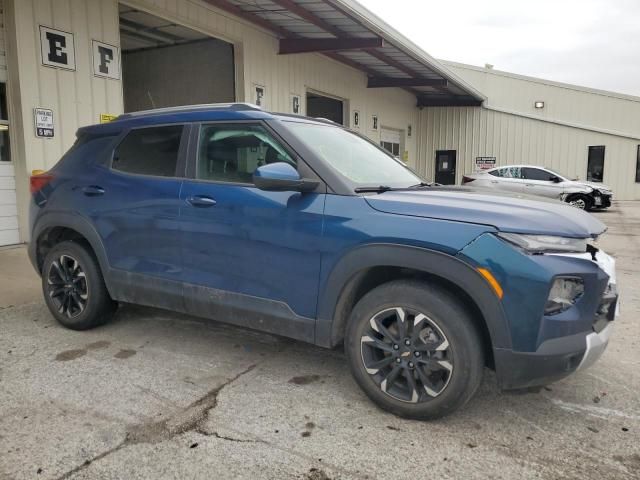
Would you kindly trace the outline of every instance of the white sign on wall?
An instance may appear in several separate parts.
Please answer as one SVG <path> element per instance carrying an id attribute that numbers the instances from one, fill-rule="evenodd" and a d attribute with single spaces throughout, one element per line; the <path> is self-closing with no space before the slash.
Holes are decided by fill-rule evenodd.
<path id="1" fill-rule="evenodd" d="M 54 135 L 54 128 L 53 111 L 49 109 L 35 108 L 34 113 L 35 133 L 37 138 L 52 138 Z"/>
<path id="2" fill-rule="evenodd" d="M 262 85 L 254 84 L 254 94 L 253 103 L 258 106 L 265 108 L 266 106 L 266 88 Z"/>
<path id="3" fill-rule="evenodd" d="M 295 94 L 291 94 L 291 103 L 292 113 L 295 114 L 301 114 L 301 99 L 300 95 Z"/>
<path id="4" fill-rule="evenodd" d="M 120 79 L 120 57 L 118 47 L 103 43 L 96 40 L 92 40 L 93 61 L 94 75 L 100 77 L 115 79 Z"/>
<path id="5" fill-rule="evenodd" d="M 76 70 L 74 39 L 73 34 L 40 25 L 40 34 L 41 48 L 42 64 L 46 66 L 54 67 L 72 70 Z"/>
<path id="6" fill-rule="evenodd" d="M 496 157 L 476 157 L 475 162 L 475 171 L 478 172 L 488 170 L 496 166 Z"/>

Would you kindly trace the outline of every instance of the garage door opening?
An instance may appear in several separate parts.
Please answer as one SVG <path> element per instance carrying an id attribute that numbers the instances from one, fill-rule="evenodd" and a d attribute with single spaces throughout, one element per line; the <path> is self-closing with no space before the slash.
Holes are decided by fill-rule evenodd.
<path id="1" fill-rule="evenodd" d="M 344 101 L 313 93 L 307 93 L 307 109 L 306 113 L 308 117 L 322 118 L 327 119 L 339 124 L 344 125 Z"/>
<path id="2" fill-rule="evenodd" d="M 213 38 L 183 26 L 121 4 L 119 7 L 124 107 L 125 112 L 175 106 L 235 101 L 235 78 L 233 45 L 218 39 Z"/>

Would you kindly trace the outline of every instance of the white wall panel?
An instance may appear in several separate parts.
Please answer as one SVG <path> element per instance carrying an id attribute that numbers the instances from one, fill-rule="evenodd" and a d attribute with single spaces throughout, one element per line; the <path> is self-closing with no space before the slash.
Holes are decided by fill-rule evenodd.
<path id="1" fill-rule="evenodd" d="M 504 72 L 451 62 L 444 62 L 446 66 L 471 85 L 487 96 L 486 106 L 510 112 L 532 115 L 548 121 L 555 121 L 568 123 L 589 128 L 621 133 L 630 136 L 640 137 L 640 97 L 576 86 Z M 544 108 L 536 109 L 534 105 L 536 101 L 544 101 Z"/>
<path id="2" fill-rule="evenodd" d="M 496 156 L 498 165 L 525 163 L 550 167 L 573 178 L 586 179 L 588 146 L 605 145 L 605 161 L 604 182 L 614 189 L 615 198 L 622 200 L 640 200 L 640 184 L 634 183 L 637 152 L 640 141 L 632 139 L 564 126 L 520 116 L 493 111 L 482 107 L 429 107 L 420 112 L 421 140 L 424 144 L 418 163 L 418 170 L 430 179 L 434 179 L 435 150 L 457 150 L 457 183 L 460 183 L 463 174 L 473 172 L 475 157 L 480 156 Z"/>
<path id="3" fill-rule="evenodd" d="M 75 132 L 80 127 L 98 122 L 100 113 L 110 113 L 117 114 L 122 112 L 122 89 L 120 80 L 109 79 L 94 76 L 91 52 L 91 40 L 95 39 L 119 47 L 118 5 L 116 0 L 5 0 L 5 22 L 9 85 L 10 117 L 12 129 L 12 151 L 16 172 L 20 224 L 23 241 L 28 239 L 27 213 L 29 200 L 28 181 L 30 172 L 35 169 L 47 169 L 54 165 L 75 140 Z M 41 55 L 39 25 L 72 33 L 74 37 L 76 71 L 43 66 Z M 49 139 L 36 138 L 34 130 L 33 110 L 37 107 L 53 109 L 55 137 Z"/>

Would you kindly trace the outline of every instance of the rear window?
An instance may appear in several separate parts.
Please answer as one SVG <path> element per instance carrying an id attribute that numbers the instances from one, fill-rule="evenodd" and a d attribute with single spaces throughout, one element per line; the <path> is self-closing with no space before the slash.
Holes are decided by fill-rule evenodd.
<path id="1" fill-rule="evenodd" d="M 176 176 L 176 171 L 178 160 L 178 154 L 183 127 L 182 125 L 171 125 L 173 126 L 151 127 L 132 130 L 121 142 L 115 150 L 111 167 L 116 170 L 128 173 L 153 176 L 172 177 Z"/>

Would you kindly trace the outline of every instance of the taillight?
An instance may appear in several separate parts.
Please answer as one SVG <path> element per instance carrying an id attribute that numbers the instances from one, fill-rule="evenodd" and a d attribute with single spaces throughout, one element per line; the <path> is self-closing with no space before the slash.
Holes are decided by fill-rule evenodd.
<path id="1" fill-rule="evenodd" d="M 469 183 L 474 181 L 475 179 L 470 177 L 464 176 L 462 178 L 462 184 L 464 184 Z"/>
<path id="2" fill-rule="evenodd" d="M 30 191 L 32 195 L 38 192 L 48 184 L 54 177 L 50 174 L 46 172 L 41 173 L 34 171 L 30 178 Z"/>

